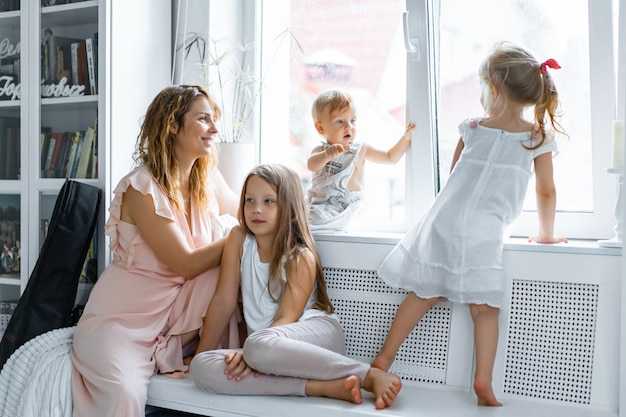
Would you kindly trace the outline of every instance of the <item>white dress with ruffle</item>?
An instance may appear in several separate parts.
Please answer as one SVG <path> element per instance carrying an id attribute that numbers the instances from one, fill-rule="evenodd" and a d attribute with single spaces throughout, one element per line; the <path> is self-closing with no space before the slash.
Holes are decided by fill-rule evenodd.
<path id="1" fill-rule="evenodd" d="M 509 132 L 480 125 L 479 119 L 467 119 L 458 126 L 465 146 L 448 180 L 425 215 L 411 228 L 378 268 L 378 275 L 390 286 L 414 292 L 421 298 L 444 297 L 453 302 L 472 304 L 486 304 L 498 308 L 502 305 L 504 289 L 504 275 L 502 257 L 504 238 L 508 236 L 510 226 L 521 212 L 532 171 L 533 160 L 539 155 L 557 150 L 555 141 L 549 136 L 541 147 L 531 150 L 524 148 L 534 144 L 530 132 Z"/>

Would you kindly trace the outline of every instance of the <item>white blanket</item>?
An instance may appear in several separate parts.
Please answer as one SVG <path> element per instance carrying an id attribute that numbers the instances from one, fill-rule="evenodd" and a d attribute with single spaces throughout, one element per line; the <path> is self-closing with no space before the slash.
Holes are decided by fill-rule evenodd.
<path id="1" fill-rule="evenodd" d="M 71 386 L 71 373 L 72 367 L 69 353 L 75 327 L 69 327 L 53 330 L 36 337 L 27 342 L 14 352 L 4 365 L 0 374 L 0 417 L 72 417 L 73 409 Z"/>

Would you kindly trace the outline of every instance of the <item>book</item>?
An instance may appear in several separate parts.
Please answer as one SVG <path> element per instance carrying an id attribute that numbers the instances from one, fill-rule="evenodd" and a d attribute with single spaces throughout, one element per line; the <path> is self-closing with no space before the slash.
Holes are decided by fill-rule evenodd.
<path id="1" fill-rule="evenodd" d="M 51 29 L 47 28 L 43 30 L 43 38 L 41 43 L 40 52 L 41 70 L 40 68 L 42 78 L 46 80 L 50 80 L 51 78 L 50 74 L 49 51 L 49 44 L 48 40 L 52 33 Z"/>
<path id="2" fill-rule="evenodd" d="M 97 94 L 96 71 L 94 54 L 93 41 L 91 38 L 86 38 L 85 41 L 86 52 L 87 62 L 87 67 L 89 86 L 89 94 L 93 95 Z"/>
<path id="3" fill-rule="evenodd" d="M 65 65 L 59 63 L 59 50 L 63 45 L 82 41 L 79 39 L 59 36 L 55 35 L 48 27 L 45 31 L 45 36 L 46 36 L 44 49 L 46 57 L 45 55 L 44 61 L 47 57 L 47 68 L 44 74 L 47 80 L 53 82 L 57 82 L 59 79 L 58 75 L 62 75 L 59 72 L 59 68 Z"/>
<path id="4" fill-rule="evenodd" d="M 63 133 L 57 132 L 53 132 L 51 135 L 52 139 L 54 139 L 54 147 L 47 170 L 47 177 L 55 177 L 55 171 L 59 153 L 62 146 L 63 141 L 64 137 Z"/>
<path id="5" fill-rule="evenodd" d="M 99 69 L 98 62 L 98 32 L 95 32 L 93 36 L 93 47 L 94 63 L 95 73 L 96 91 L 97 93 L 98 85 L 98 67 Z"/>
<path id="6" fill-rule="evenodd" d="M 72 82 L 75 85 L 81 85 L 87 87 L 88 83 L 86 53 L 86 45 L 85 41 L 79 41 L 71 44 L 71 48 Z"/>
<path id="7" fill-rule="evenodd" d="M 77 169 L 76 174 L 76 178 L 87 178 L 87 170 L 91 157 L 93 154 L 92 150 L 93 146 L 94 136 L 94 129 L 90 126 L 85 133 L 84 139 L 84 143 L 81 150 L 79 163 Z"/>
<path id="8" fill-rule="evenodd" d="M 58 53 L 59 64 L 58 75 L 66 77 L 70 85 L 75 83 L 72 73 L 72 56 L 71 43 L 66 43 L 66 44 L 59 46 Z"/>
<path id="9" fill-rule="evenodd" d="M 8 142 L 6 138 L 2 133 L 4 121 L 0 118 L 0 179 L 7 179 L 5 175 L 6 171 L 6 167 L 7 163 L 6 156 L 8 153 Z"/>
<path id="10" fill-rule="evenodd" d="M 80 131 L 77 131 L 70 135 L 68 142 L 70 143 L 67 158 L 65 165 L 65 168 L 63 173 L 63 177 L 71 178 L 71 173 L 74 162 L 77 147 L 78 139 L 80 135 Z"/>
<path id="11" fill-rule="evenodd" d="M 47 153 L 46 154 L 46 161 L 43 170 L 42 177 L 46 177 L 49 170 L 50 165 L 56 142 L 56 138 L 52 136 L 52 133 L 50 133 L 49 137 Z"/>
<path id="12" fill-rule="evenodd" d="M 42 127 L 40 137 L 40 177 L 45 177 L 44 173 L 47 160 L 47 157 L 51 135 L 51 128 L 47 127 Z"/>
<path id="13" fill-rule="evenodd" d="M 18 179 L 19 175 L 19 164 L 20 160 L 19 141 L 19 119 L 8 117 L 0 117 L 0 179 Z"/>
<path id="14" fill-rule="evenodd" d="M 91 178 L 95 178 L 94 179 L 98 177 L 98 164 L 97 166 L 98 160 L 98 128 L 97 130 L 98 123 L 98 119 L 96 118 L 94 122 L 94 133 L 93 152 L 93 156 L 91 166 Z"/>
<path id="15" fill-rule="evenodd" d="M 79 43 L 72 43 L 70 45 L 71 61 L 70 59 L 71 64 L 72 84 L 78 84 L 78 51 Z"/>
<path id="16" fill-rule="evenodd" d="M 70 148 L 72 143 L 73 132 L 63 132 L 63 140 L 59 154 L 57 158 L 57 162 L 55 167 L 54 178 L 64 178 L 67 169 L 67 165 Z"/>
<path id="17" fill-rule="evenodd" d="M 19 127 L 9 123 L 5 130 L 7 147 L 5 155 L 6 159 L 6 169 L 4 178 L 11 179 L 19 179 L 20 162 L 19 141 L 20 140 L 19 136 L 20 132 Z"/>
<path id="18" fill-rule="evenodd" d="M 76 178 L 76 172 L 78 167 L 86 133 L 85 131 L 79 131 L 76 140 L 76 148 L 74 153 L 74 157 L 71 168 L 70 173 L 68 176 L 70 178 Z"/>

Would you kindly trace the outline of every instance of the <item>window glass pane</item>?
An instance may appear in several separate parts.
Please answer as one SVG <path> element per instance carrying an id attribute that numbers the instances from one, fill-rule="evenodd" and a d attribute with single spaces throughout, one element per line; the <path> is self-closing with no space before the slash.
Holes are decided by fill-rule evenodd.
<path id="1" fill-rule="evenodd" d="M 477 72 L 480 64 L 495 42 L 504 40 L 513 42 L 531 51 L 539 63 L 551 57 L 558 61 L 563 69 L 551 71 L 560 95 L 562 119 L 561 124 L 571 139 L 559 138 L 559 153 L 554 159 L 554 175 L 558 193 L 557 211 L 593 211 L 591 141 L 590 81 L 589 66 L 588 5 L 586 0 L 509 0 L 489 1 L 443 0 L 439 2 L 440 12 L 438 83 L 438 136 L 440 176 L 442 183 L 446 182 L 453 152 L 459 137 L 457 126 L 465 118 L 482 116 L 484 112 L 479 102 L 480 92 Z M 525 209 L 535 209 L 534 185 L 530 183 Z M 563 10 L 567 10 L 567 18 L 563 18 Z"/>
<path id="2" fill-rule="evenodd" d="M 275 126 L 279 123 L 275 113 L 279 112 L 284 123 L 289 122 L 289 133 L 269 134 L 272 130 L 262 129 L 260 155 L 261 162 L 278 162 L 292 167 L 300 173 L 304 186 L 308 187 L 311 175 L 306 166 L 307 159 L 312 150 L 322 139 L 315 130 L 311 115 L 311 104 L 318 93 L 329 88 L 338 87 L 348 90 L 355 100 L 357 113 L 357 133 L 354 141 L 365 142 L 384 150 L 391 147 L 403 134 L 405 123 L 406 57 L 402 36 L 402 13 L 405 9 L 403 0 L 293 0 L 289 2 L 290 9 L 288 25 L 293 36 L 289 60 L 289 84 L 282 79 L 282 85 L 266 85 L 261 113 L 261 122 Z M 355 227 L 369 230 L 394 222 L 401 223 L 404 218 L 404 158 L 395 165 L 379 165 L 367 161 L 365 165 L 365 183 L 366 199 Z M 263 19 L 264 31 L 282 11 L 280 2 L 265 1 Z M 268 35 L 263 47 L 271 48 L 272 37 Z M 288 108 L 283 106 L 283 97 L 289 100 Z M 271 57 L 266 48 L 262 54 Z M 288 88 L 288 94 L 278 90 Z M 275 71 L 276 65 L 268 70 Z"/>

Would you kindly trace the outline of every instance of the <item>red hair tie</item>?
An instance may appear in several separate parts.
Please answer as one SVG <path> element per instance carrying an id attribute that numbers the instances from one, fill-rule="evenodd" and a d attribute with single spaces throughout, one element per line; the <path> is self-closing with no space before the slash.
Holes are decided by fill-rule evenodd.
<path id="1" fill-rule="evenodd" d="M 561 68 L 557 61 L 551 58 L 545 61 L 540 65 L 541 73 L 545 73 L 547 71 L 546 67 L 548 67 L 552 69 L 559 69 Z"/>

